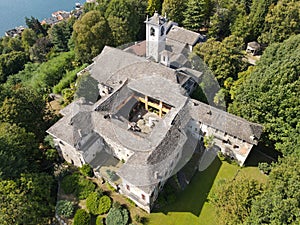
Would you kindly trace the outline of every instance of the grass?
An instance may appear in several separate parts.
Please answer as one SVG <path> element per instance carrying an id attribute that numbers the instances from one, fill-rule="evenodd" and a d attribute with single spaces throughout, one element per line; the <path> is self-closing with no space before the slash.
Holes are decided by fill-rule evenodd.
<path id="1" fill-rule="evenodd" d="M 210 166 L 205 171 L 197 172 L 188 186 L 185 190 L 179 193 L 175 203 L 164 207 L 149 215 L 149 220 L 148 225 L 156 225 L 160 224 L 169 225 L 204 225 L 208 224 L 213 225 L 218 225 L 217 217 L 214 206 L 209 201 L 209 196 L 221 179 L 226 179 L 231 180 L 236 176 L 241 176 L 258 180 L 260 182 L 266 182 L 266 176 L 261 173 L 257 167 L 246 167 L 242 168 L 236 165 L 229 164 L 229 162 L 221 161 L 217 157 Z"/>

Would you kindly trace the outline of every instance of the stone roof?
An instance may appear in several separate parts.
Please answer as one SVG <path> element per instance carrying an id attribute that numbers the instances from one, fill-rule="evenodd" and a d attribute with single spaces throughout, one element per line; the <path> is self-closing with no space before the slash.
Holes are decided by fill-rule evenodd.
<path id="1" fill-rule="evenodd" d="M 202 36 L 198 33 L 184 29 L 184 28 L 176 26 L 173 26 L 170 30 L 167 35 L 167 40 L 170 39 L 174 40 L 181 43 L 188 44 L 192 46 L 194 46 L 201 38 L 202 40 Z"/>
<path id="2" fill-rule="evenodd" d="M 147 23 L 155 25 L 160 25 L 164 24 L 167 20 L 166 18 L 160 15 L 156 12 L 155 12 L 153 16 L 150 18 L 147 17 L 146 21 L 144 22 Z"/>
<path id="3" fill-rule="evenodd" d="M 101 53 L 101 54 L 96 57 L 95 56 L 94 62 L 90 69 L 91 76 L 96 79 L 100 83 L 106 83 L 106 82 L 114 73 L 120 69 L 135 63 L 140 62 L 144 62 L 147 60 L 129 53 L 125 52 L 122 50 L 106 46 L 105 46 Z"/>
<path id="4" fill-rule="evenodd" d="M 258 144 L 258 140 L 260 137 L 263 130 L 262 126 L 258 124 L 250 122 L 240 117 L 234 115 L 227 112 L 201 102 L 194 100 L 190 101 L 190 110 L 192 117 L 196 120 L 200 122 L 216 129 L 224 132 L 234 137 L 236 137 L 256 145 Z"/>

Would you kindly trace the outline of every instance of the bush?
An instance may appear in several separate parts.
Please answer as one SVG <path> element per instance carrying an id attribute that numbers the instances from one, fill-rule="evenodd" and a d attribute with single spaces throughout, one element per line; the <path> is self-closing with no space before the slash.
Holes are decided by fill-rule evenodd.
<path id="1" fill-rule="evenodd" d="M 111 208 L 106 218 L 106 225 L 126 225 L 128 222 L 129 218 L 129 214 L 127 209 L 125 208 L 115 209 L 117 208 Z"/>
<path id="2" fill-rule="evenodd" d="M 94 215 L 98 215 L 99 214 L 98 212 L 99 204 L 101 196 L 99 196 L 97 192 L 93 192 L 90 194 L 89 195 L 86 200 L 86 205 L 89 212 Z"/>
<path id="3" fill-rule="evenodd" d="M 79 175 L 77 174 L 71 174 L 73 175 L 68 175 L 64 177 L 61 183 L 61 187 L 63 190 L 65 194 L 70 194 L 75 192 L 77 188 L 79 180 Z"/>
<path id="4" fill-rule="evenodd" d="M 271 170 L 271 166 L 267 163 L 265 162 L 261 162 L 263 163 L 259 163 L 258 166 L 258 167 L 260 170 L 261 171 L 265 174 L 268 175 L 269 174 Z"/>
<path id="5" fill-rule="evenodd" d="M 101 197 L 99 203 L 99 214 L 103 214 L 108 212 L 111 207 L 111 199 L 107 196 L 105 195 Z"/>
<path id="6" fill-rule="evenodd" d="M 45 152 L 46 159 L 50 161 L 54 161 L 53 162 L 58 160 L 59 158 L 59 157 L 58 153 L 56 149 L 47 149 Z"/>
<path id="7" fill-rule="evenodd" d="M 94 173 L 93 175 L 93 171 L 90 165 L 86 164 L 84 164 L 80 169 L 81 174 L 85 176 L 92 177 L 93 177 Z"/>
<path id="8" fill-rule="evenodd" d="M 59 216 L 63 216 L 67 218 L 73 217 L 72 216 L 74 212 L 74 207 L 72 202 L 65 200 L 61 200 L 57 202 L 56 208 L 56 212 Z"/>
<path id="9" fill-rule="evenodd" d="M 104 218 L 101 216 L 97 216 L 96 221 L 96 225 L 104 225 Z"/>
<path id="10" fill-rule="evenodd" d="M 90 225 L 91 219 L 90 213 L 89 215 L 84 209 L 78 209 L 75 214 L 74 219 L 73 225 Z"/>
<path id="11" fill-rule="evenodd" d="M 75 193 L 77 197 L 81 200 L 86 199 L 89 195 L 91 193 L 95 190 L 96 187 L 94 183 L 93 182 L 82 177 L 80 177 Z"/>

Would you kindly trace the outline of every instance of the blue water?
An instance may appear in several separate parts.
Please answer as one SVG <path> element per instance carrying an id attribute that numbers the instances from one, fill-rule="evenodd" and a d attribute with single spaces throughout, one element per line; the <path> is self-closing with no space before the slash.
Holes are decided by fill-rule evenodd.
<path id="1" fill-rule="evenodd" d="M 41 21 L 46 18 L 51 17 L 51 13 L 55 11 L 60 10 L 71 11 L 75 6 L 75 2 L 84 3 L 86 0 L 0 0 L 0 36 L 3 36 L 6 30 L 8 30 L 20 25 L 25 25 L 25 16 L 29 17 L 33 16 L 37 18 Z"/>

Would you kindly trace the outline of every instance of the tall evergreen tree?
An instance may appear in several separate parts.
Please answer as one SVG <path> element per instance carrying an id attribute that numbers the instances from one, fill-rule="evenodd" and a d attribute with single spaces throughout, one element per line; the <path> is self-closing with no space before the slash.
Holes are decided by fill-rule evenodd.
<path id="1" fill-rule="evenodd" d="M 161 9 L 162 5 L 160 0 L 148 0 L 147 12 L 149 16 L 152 16 L 155 11 L 157 11 L 159 14 L 161 11 Z"/>
<path id="2" fill-rule="evenodd" d="M 178 24 L 182 24 L 183 20 L 184 20 L 184 16 L 183 14 L 186 8 L 187 0 L 164 0 L 162 7 L 162 15 L 168 14 L 167 15 L 167 17 L 171 20 L 178 23 Z"/>
<path id="3" fill-rule="evenodd" d="M 204 26 L 207 10 L 207 5 L 205 0 L 189 0 L 187 4 L 187 8 L 185 12 L 184 13 L 184 18 L 183 23 L 184 27 L 190 30 L 197 32 L 199 32 L 199 29 Z"/>

